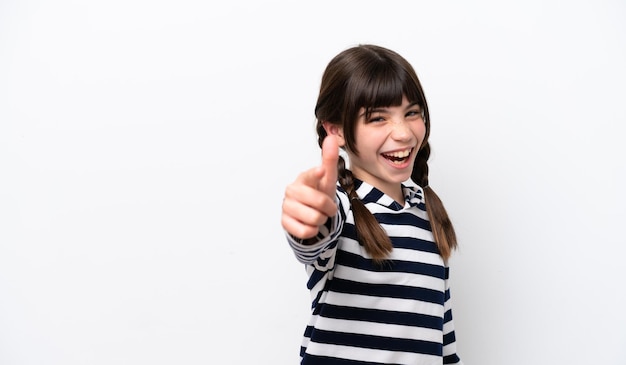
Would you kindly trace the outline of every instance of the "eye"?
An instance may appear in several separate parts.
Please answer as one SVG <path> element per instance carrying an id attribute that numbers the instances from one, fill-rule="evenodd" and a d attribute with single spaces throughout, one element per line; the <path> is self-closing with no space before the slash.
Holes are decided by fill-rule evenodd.
<path id="1" fill-rule="evenodd" d="M 372 123 L 381 122 L 385 120 L 385 118 L 381 115 L 372 115 L 367 121 L 368 123 Z"/>
<path id="2" fill-rule="evenodd" d="M 407 112 L 406 117 L 409 118 L 418 118 L 422 119 L 424 118 L 424 114 L 422 110 L 418 109 L 414 109 Z"/>

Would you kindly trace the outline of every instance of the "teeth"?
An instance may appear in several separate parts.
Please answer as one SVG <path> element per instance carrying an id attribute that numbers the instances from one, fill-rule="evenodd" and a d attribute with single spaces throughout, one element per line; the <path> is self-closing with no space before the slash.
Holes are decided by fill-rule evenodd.
<path id="1" fill-rule="evenodd" d="M 385 155 L 397 158 L 404 158 L 408 156 L 409 156 L 411 150 L 410 149 L 408 150 L 395 152 Z"/>

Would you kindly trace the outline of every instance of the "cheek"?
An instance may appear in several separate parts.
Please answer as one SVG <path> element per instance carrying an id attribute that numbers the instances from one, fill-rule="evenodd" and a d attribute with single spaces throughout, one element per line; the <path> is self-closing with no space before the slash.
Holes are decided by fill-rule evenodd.
<path id="1" fill-rule="evenodd" d="M 418 140 L 418 146 L 420 150 L 423 147 L 426 135 L 426 128 L 424 124 L 423 123 L 420 127 L 415 130 L 415 135 Z"/>
<path id="2" fill-rule="evenodd" d="M 414 129 L 414 133 L 416 137 L 423 141 L 425 137 L 426 133 L 426 127 L 424 123 L 419 123 L 421 124 L 416 125 Z"/>

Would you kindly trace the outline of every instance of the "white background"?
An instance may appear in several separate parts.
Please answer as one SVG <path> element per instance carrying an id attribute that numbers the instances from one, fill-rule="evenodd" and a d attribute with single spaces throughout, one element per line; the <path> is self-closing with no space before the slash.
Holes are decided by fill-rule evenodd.
<path id="1" fill-rule="evenodd" d="M 422 81 L 431 110 L 432 131 L 431 183 L 446 205 L 456 226 L 461 248 L 452 259 L 453 296 L 459 353 L 467 365 L 538 364 L 626 364 L 625 224 L 626 220 L 625 106 L 626 94 L 626 4 L 622 1 L 385 1 L 251 1 L 212 2 L 196 0 L 32 1 L 2 0 L 0 4 L 0 365 L 45 364 L 296 364 L 309 304 L 305 272 L 286 245 L 279 223 L 283 188 L 301 171 L 320 162 L 312 112 L 324 66 L 337 52 L 359 43 L 375 43 L 397 50 L 414 65 Z"/>

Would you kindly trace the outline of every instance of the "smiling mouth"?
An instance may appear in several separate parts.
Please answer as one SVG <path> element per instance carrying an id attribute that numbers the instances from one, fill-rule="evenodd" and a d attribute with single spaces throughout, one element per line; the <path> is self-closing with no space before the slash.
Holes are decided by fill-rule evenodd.
<path id="1" fill-rule="evenodd" d="M 409 157 L 413 149 L 412 148 L 401 151 L 398 151 L 390 153 L 385 153 L 381 154 L 384 158 L 392 162 L 392 163 L 400 165 L 406 161 Z"/>

